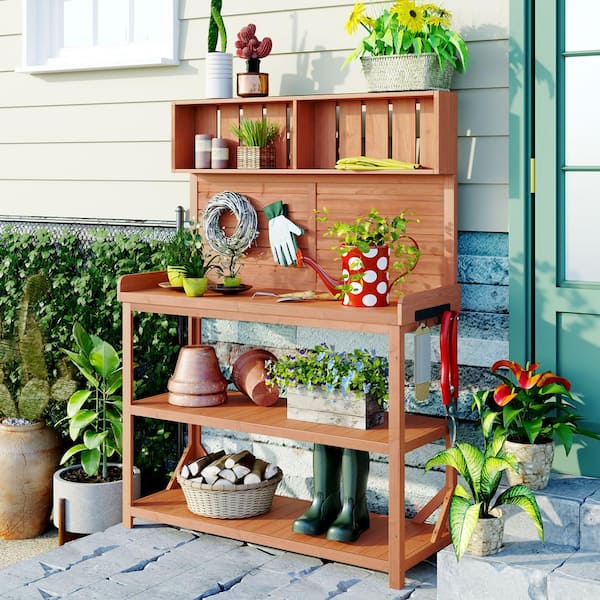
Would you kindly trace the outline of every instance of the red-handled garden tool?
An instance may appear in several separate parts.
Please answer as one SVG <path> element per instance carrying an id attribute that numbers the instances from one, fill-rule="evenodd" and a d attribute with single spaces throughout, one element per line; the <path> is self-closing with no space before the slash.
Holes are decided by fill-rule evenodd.
<path id="1" fill-rule="evenodd" d="M 459 382 L 457 352 L 458 332 L 458 325 L 459 315 L 458 311 L 445 311 L 442 315 L 440 334 L 440 382 L 442 399 L 445 409 L 447 418 L 451 443 L 452 447 L 455 443 L 457 431 L 456 416 L 458 397 Z"/>

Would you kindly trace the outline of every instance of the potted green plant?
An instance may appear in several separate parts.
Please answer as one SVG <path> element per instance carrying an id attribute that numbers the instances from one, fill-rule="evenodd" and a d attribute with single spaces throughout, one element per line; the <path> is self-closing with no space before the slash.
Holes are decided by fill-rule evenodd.
<path id="1" fill-rule="evenodd" d="M 26 280 L 14 330 L 14 336 L 10 338 L 0 337 L 0 470 L 3 474 L 3 484 L 0 488 L 0 537 L 7 539 L 22 539 L 35 537 L 42 534 L 47 528 L 49 523 L 52 475 L 59 463 L 61 441 L 53 428 L 47 426 L 43 418 L 50 401 L 65 401 L 76 388 L 76 383 L 65 368 L 60 378 L 52 382 L 47 366 L 44 336 L 38 320 L 37 309 L 49 289 L 50 283 L 46 275 L 37 273 Z"/>
<path id="2" fill-rule="evenodd" d="M 208 30 L 208 38 L 206 62 L 205 92 L 207 98 L 232 98 L 232 77 L 233 55 L 226 52 L 227 44 L 227 33 L 221 12 L 222 8 L 222 0 L 211 0 Z M 220 38 L 220 51 L 217 51 L 217 43 Z"/>
<path id="3" fill-rule="evenodd" d="M 80 324 L 76 323 L 73 328 L 73 335 L 76 345 L 75 351 L 63 350 L 73 364 L 85 379 L 87 386 L 74 392 L 68 400 L 65 419 L 69 426 L 69 437 L 76 443 L 64 453 L 60 461 L 63 465 L 78 456 L 81 463 L 59 469 L 54 475 L 54 503 L 57 508 L 61 500 L 65 500 L 65 522 L 60 524 L 60 511 L 55 511 L 54 520 L 57 527 L 73 533 L 89 533 L 102 530 L 122 520 L 122 470 L 119 462 L 108 462 L 112 458 L 120 458 L 122 451 L 122 399 L 119 393 L 123 384 L 121 359 L 114 347 L 96 335 L 88 334 Z M 139 496 L 140 473 L 136 468 L 134 479 Z M 96 510 L 101 505 L 102 511 Z"/>
<path id="4" fill-rule="evenodd" d="M 270 122 L 266 119 L 249 119 L 241 118 L 239 124 L 232 124 L 231 130 L 239 139 L 242 145 L 237 147 L 237 163 L 238 168 L 246 168 L 250 169 L 265 168 L 275 168 L 275 152 L 273 144 L 280 132 L 279 124 Z"/>
<path id="5" fill-rule="evenodd" d="M 182 228 L 177 230 L 173 236 L 165 243 L 161 253 L 163 265 L 166 269 L 169 282 L 173 287 L 183 287 L 183 277 L 185 276 L 186 266 L 189 260 L 190 251 L 189 244 L 189 234 Z"/>
<path id="6" fill-rule="evenodd" d="M 256 37 L 256 24 L 249 23 L 238 32 L 235 44 L 237 56 L 246 60 L 246 65 L 247 69 L 246 73 L 237 73 L 237 94 L 241 97 L 259 97 L 268 95 L 268 73 L 260 73 L 260 60 L 269 55 L 272 49 L 272 41 L 270 37 L 266 37 L 260 40 Z"/>
<path id="7" fill-rule="evenodd" d="M 575 435 L 580 435 L 599 440 L 600 436 L 596 433 L 581 427 L 579 423 L 582 418 L 575 413 L 575 404 L 581 401 L 571 390 L 571 385 L 568 380 L 550 371 L 538 373 L 539 363 L 527 363 L 525 367 L 514 361 L 500 360 L 492 365 L 491 372 L 502 381 L 491 393 L 487 392 L 485 409 L 497 417 L 507 437 L 506 448 L 518 457 L 519 469 L 517 473 L 507 473 L 509 481 L 526 483 L 531 489 L 543 489 L 548 483 L 554 453 L 556 439 L 564 446 L 566 455 L 570 452 Z"/>
<path id="8" fill-rule="evenodd" d="M 339 352 L 324 343 L 265 363 L 268 383 L 276 385 L 287 399 L 287 418 L 364 429 L 382 424 L 388 397 L 389 360 L 364 349 L 356 349 L 346 352 Z M 328 539 L 345 542 L 353 542 L 370 526 L 366 500 L 366 489 L 370 462 L 368 452 L 319 444 L 315 444 L 313 450 L 313 500 L 309 509 L 294 521 L 291 529 L 296 533 L 307 535 L 319 535 L 325 532 Z"/>
<path id="9" fill-rule="evenodd" d="M 426 462 L 425 470 L 444 465 L 455 469 L 465 482 L 466 489 L 462 483 L 457 484 L 450 502 L 448 517 L 450 534 L 457 560 L 466 552 L 482 555 L 496 553 L 502 545 L 504 525 L 504 516 L 500 508 L 505 505 L 519 506 L 528 514 L 534 523 L 541 540 L 543 541 L 543 524 L 535 496 L 525 484 L 514 485 L 497 494 L 503 471 L 517 470 L 518 465 L 515 457 L 504 450 L 505 432 L 500 428 L 495 427 L 495 417 L 484 410 L 486 392 L 474 393 L 473 408 L 478 410 L 483 438 L 483 450 L 467 442 L 458 441 L 455 446 L 442 450 Z"/>
<path id="10" fill-rule="evenodd" d="M 369 91 L 436 89 L 449 89 L 453 71 L 464 72 L 468 66 L 468 49 L 462 37 L 450 28 L 452 15 L 446 10 L 432 3 L 419 4 L 414 0 L 398 0 L 386 6 L 376 17 L 367 15 L 363 2 L 356 2 L 346 24 L 347 33 L 354 34 L 360 26 L 366 31 L 366 35 L 346 60 L 344 65 L 359 57 L 367 82 Z"/>
<path id="11" fill-rule="evenodd" d="M 386 306 L 389 302 L 389 293 L 395 284 L 403 282 L 407 276 L 416 266 L 421 254 L 418 244 L 407 232 L 407 227 L 411 220 L 405 213 L 392 217 L 382 215 L 375 209 L 371 209 L 366 216 L 358 216 L 353 222 L 336 222 L 329 225 L 324 235 L 337 240 L 338 244 L 334 248 L 342 260 L 343 283 L 337 287 L 343 292 L 343 303 L 352 306 Z M 317 219 L 323 222 L 328 221 L 328 210 L 324 207 L 322 214 L 318 214 Z M 395 271 L 395 276 L 390 280 L 387 273 L 390 267 Z"/>
<path id="12" fill-rule="evenodd" d="M 184 290 L 186 295 L 195 297 L 204 295 L 208 287 L 208 280 L 207 273 L 211 270 L 221 271 L 221 267 L 218 263 L 219 255 L 205 255 L 203 239 L 201 233 L 201 224 L 194 222 L 190 222 L 189 228 L 185 229 L 186 242 L 188 246 L 188 258 L 185 267 L 185 273 L 182 281 Z"/>
<path id="13" fill-rule="evenodd" d="M 221 258 L 222 262 L 221 268 L 223 276 L 223 285 L 226 287 L 239 287 L 241 284 L 241 279 L 239 275 L 239 272 L 242 266 L 241 259 L 243 257 L 243 253 L 239 253 L 232 250 L 225 254 L 223 254 Z"/>

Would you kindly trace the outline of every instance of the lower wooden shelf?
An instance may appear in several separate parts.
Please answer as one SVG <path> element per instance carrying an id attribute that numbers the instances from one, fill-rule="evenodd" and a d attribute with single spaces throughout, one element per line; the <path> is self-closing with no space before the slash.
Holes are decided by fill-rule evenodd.
<path id="1" fill-rule="evenodd" d="M 370 527 L 355 543 L 344 543 L 327 540 L 324 535 L 314 537 L 292 533 L 291 522 L 307 509 L 309 502 L 275 495 L 271 510 L 266 514 L 247 519 L 217 519 L 199 516 L 189 511 L 182 490 L 177 488 L 159 492 L 135 501 L 130 509 L 131 516 L 239 540 L 385 572 L 390 572 L 388 556 L 388 516 L 371 513 Z M 404 569 L 408 569 L 450 543 L 449 536 L 443 536 L 435 546 L 431 539 L 433 524 L 418 524 L 406 520 L 404 548 L 405 558 Z"/>

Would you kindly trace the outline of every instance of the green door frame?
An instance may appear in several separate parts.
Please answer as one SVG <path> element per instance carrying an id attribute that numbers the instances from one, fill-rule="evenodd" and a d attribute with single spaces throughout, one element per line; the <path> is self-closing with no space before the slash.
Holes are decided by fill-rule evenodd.
<path id="1" fill-rule="evenodd" d="M 531 84 L 534 74 L 533 56 L 534 44 L 534 13 L 533 0 L 510 0 L 509 65 L 509 279 L 509 302 L 510 312 L 509 345 L 511 358 L 522 363 L 534 357 L 533 251 L 533 209 L 531 160 L 535 155 L 533 136 L 533 112 L 534 90 Z"/>

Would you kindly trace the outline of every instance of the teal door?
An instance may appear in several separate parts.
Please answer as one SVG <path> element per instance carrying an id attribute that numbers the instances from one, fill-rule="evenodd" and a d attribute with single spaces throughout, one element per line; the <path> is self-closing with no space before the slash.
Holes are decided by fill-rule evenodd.
<path id="1" fill-rule="evenodd" d="M 533 354 L 543 369 L 554 370 L 571 381 L 573 390 L 581 395 L 583 404 L 577 410 L 586 420 L 581 423 L 600 432 L 600 28 L 600 2 L 596 0 L 535 0 L 532 100 L 534 132 L 532 138 L 535 161 L 535 192 L 531 197 L 531 247 L 533 254 L 532 300 Z M 600 477 L 600 443 L 581 436 L 568 457 L 560 449 L 554 467 L 563 472 Z"/>

